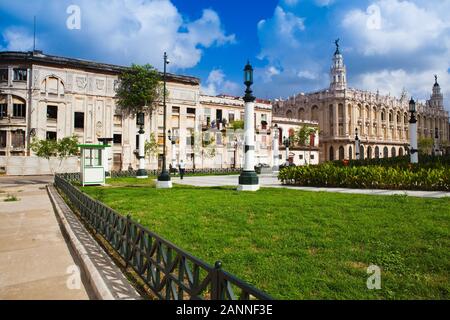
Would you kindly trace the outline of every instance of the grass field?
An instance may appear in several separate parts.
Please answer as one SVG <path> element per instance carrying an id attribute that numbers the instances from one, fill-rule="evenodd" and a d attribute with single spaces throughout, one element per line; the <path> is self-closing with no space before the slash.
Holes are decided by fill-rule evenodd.
<path id="1" fill-rule="evenodd" d="M 241 193 L 227 187 L 203 188 L 176 186 L 170 190 L 155 189 L 151 180 L 126 179 L 108 179 L 112 187 L 85 187 L 84 191 L 124 214 L 130 213 L 135 220 L 202 259 L 212 264 L 217 260 L 222 260 L 224 269 L 279 299 L 450 299 L 450 199 L 424 199 L 402 196 L 378 196 L 307 192 L 282 189 L 263 189 L 256 193 Z M 381 267 L 382 290 L 367 290 L 367 268 L 371 263 Z"/>

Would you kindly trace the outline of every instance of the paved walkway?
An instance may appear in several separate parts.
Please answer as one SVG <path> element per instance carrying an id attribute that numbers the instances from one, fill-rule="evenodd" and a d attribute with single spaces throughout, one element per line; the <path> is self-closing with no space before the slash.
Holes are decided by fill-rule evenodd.
<path id="1" fill-rule="evenodd" d="M 71 282 L 74 265 L 79 265 L 71 251 L 62 234 L 52 206 L 47 193 L 45 186 L 51 179 L 50 177 L 8 177 L 2 176 L 0 180 L 0 299 L 40 299 L 63 300 L 88 299 L 93 298 L 92 291 L 85 285 L 86 279 L 82 272 L 82 282 L 79 289 L 69 289 L 75 282 Z M 19 201 L 7 202 L 3 201 L 9 193 L 18 197 Z"/>
<path id="2" fill-rule="evenodd" d="M 285 188 L 308 191 L 321 192 L 332 192 L 343 193 L 358 194 L 381 195 L 404 195 L 427 198 L 435 198 L 450 197 L 450 192 L 432 191 L 413 191 L 391 190 L 369 189 L 358 189 L 336 188 L 326 188 L 306 187 L 284 186 L 283 187 L 277 178 L 271 175 L 260 175 L 260 184 L 262 187 Z M 227 175 L 225 176 L 202 176 L 184 177 L 183 181 L 178 178 L 179 177 L 173 178 L 173 182 L 179 184 L 198 186 L 202 187 L 225 186 L 230 186 L 237 185 L 238 181 L 238 175 Z"/>

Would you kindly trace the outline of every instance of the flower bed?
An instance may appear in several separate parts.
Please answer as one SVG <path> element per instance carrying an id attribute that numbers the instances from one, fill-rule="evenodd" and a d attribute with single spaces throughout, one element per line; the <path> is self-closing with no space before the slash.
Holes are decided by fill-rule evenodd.
<path id="1" fill-rule="evenodd" d="M 326 163 L 318 166 L 290 167 L 281 169 L 278 178 L 284 184 L 304 186 L 325 187 L 334 187 L 376 189 L 411 190 L 438 191 L 450 191 L 450 166 L 443 165 L 439 167 L 430 168 L 425 166 L 417 165 L 409 167 L 396 166 L 390 167 L 378 165 L 364 166 L 338 166 L 332 163 Z"/>

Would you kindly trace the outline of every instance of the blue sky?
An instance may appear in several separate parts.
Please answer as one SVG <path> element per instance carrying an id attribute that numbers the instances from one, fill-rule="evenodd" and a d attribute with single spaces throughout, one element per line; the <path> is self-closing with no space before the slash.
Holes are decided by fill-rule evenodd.
<path id="1" fill-rule="evenodd" d="M 170 71 L 199 77 L 202 81 L 202 90 L 209 94 L 226 93 L 236 95 L 243 94 L 242 69 L 248 58 L 255 67 L 255 93 L 262 98 L 277 98 L 327 88 L 329 81 L 328 75 L 336 37 L 340 38 L 350 86 L 398 96 L 403 89 L 421 100 L 428 98 L 434 81 L 434 74 L 438 74 L 440 83 L 446 99 L 450 98 L 450 18 L 450 0 L 243 0 L 112 0 L 33 0 L 0 0 L 0 50 L 28 50 L 32 48 L 33 16 L 38 18 L 37 47 L 46 53 L 126 65 L 133 63 L 149 63 L 159 68 L 162 64 L 162 52 L 167 51 L 171 60 Z M 77 5 L 80 9 L 81 29 L 67 29 L 67 20 L 72 13 L 65 12 L 70 5 Z"/>

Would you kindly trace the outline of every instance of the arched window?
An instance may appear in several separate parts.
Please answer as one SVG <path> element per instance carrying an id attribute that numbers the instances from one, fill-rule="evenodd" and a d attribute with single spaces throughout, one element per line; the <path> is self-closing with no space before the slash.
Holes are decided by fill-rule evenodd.
<path id="1" fill-rule="evenodd" d="M 314 121 L 319 121 L 319 110 L 318 106 L 314 105 L 311 110 L 311 120 Z"/>
<path id="2" fill-rule="evenodd" d="M 381 112 L 381 121 L 385 121 L 386 119 L 385 115 L 385 111 L 383 109 Z"/>
<path id="3" fill-rule="evenodd" d="M 393 115 L 391 111 L 389 113 L 389 122 L 392 122 L 393 120 Z"/>
<path id="4" fill-rule="evenodd" d="M 345 158 L 345 151 L 343 146 L 340 146 L 339 149 L 339 160 L 344 160 Z"/>
<path id="5" fill-rule="evenodd" d="M 343 119 L 344 115 L 344 108 L 343 104 L 339 104 L 338 107 L 338 117 L 341 119 Z"/>
<path id="6" fill-rule="evenodd" d="M 298 118 L 301 120 L 305 120 L 305 110 L 302 108 L 300 108 L 298 112 Z"/>
<path id="7" fill-rule="evenodd" d="M 399 150 L 399 155 L 400 157 L 404 155 L 404 152 L 402 147 L 400 147 Z"/>
<path id="8" fill-rule="evenodd" d="M 391 157 L 396 157 L 396 151 L 395 147 L 392 147 L 391 150 Z"/>
<path id="9" fill-rule="evenodd" d="M 352 146 L 349 146 L 349 160 L 353 160 L 353 151 Z"/>
<path id="10" fill-rule="evenodd" d="M 291 119 L 293 116 L 293 114 L 291 110 L 287 110 L 286 115 L 286 117 Z"/>
<path id="11" fill-rule="evenodd" d="M 375 157 L 376 159 L 380 158 L 380 150 L 378 146 L 376 146 L 375 149 Z"/>
<path id="12" fill-rule="evenodd" d="M 383 156 L 384 158 L 388 158 L 389 156 L 388 148 L 386 147 L 384 147 L 383 152 Z"/>
<path id="13" fill-rule="evenodd" d="M 364 146 L 361 145 L 360 148 L 360 158 L 362 161 L 365 157 L 365 150 Z"/>
<path id="14" fill-rule="evenodd" d="M 370 146 L 368 146 L 367 151 L 367 159 L 372 159 L 372 147 Z"/>
<path id="15" fill-rule="evenodd" d="M 49 76 L 44 79 L 41 84 L 41 92 L 56 95 L 64 95 L 65 91 L 65 88 L 63 83 L 58 77 L 54 76 Z"/>
<path id="16" fill-rule="evenodd" d="M 329 151 L 329 157 L 330 161 L 334 161 L 334 150 L 333 146 L 330 146 Z"/>

